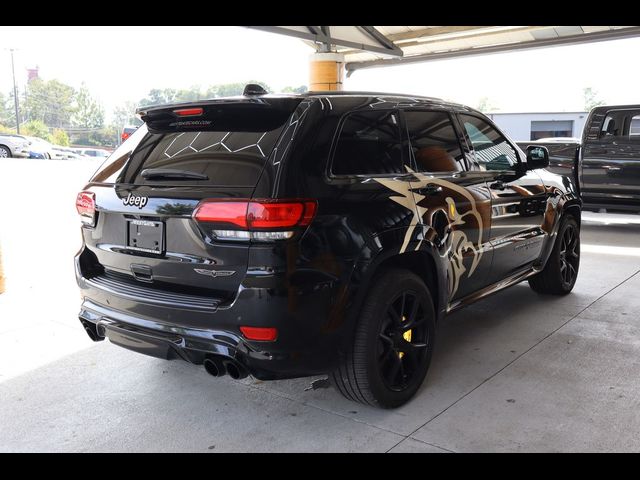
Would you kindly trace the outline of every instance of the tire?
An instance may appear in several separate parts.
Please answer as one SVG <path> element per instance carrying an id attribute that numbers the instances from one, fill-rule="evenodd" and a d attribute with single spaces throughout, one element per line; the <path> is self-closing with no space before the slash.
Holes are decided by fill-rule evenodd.
<path id="1" fill-rule="evenodd" d="M 554 247 L 548 260 L 543 270 L 535 276 L 529 279 L 529 285 L 535 292 L 543 294 L 566 295 L 573 289 L 577 278 L 580 260 L 580 241 L 579 228 L 577 222 L 574 217 L 568 216 L 563 222 L 558 232 Z"/>
<path id="2" fill-rule="evenodd" d="M 352 346 L 341 365 L 330 374 L 331 381 L 338 391 L 348 399 L 368 405 L 384 408 L 394 408 L 402 405 L 412 398 L 423 382 L 430 364 L 435 340 L 435 313 L 432 297 L 425 283 L 416 275 L 407 270 L 386 270 L 376 279 L 362 306 Z M 410 323 L 414 328 L 406 328 Z"/>
<path id="3" fill-rule="evenodd" d="M 11 153 L 7 146 L 1 145 L 0 145 L 0 158 L 11 158 Z"/>

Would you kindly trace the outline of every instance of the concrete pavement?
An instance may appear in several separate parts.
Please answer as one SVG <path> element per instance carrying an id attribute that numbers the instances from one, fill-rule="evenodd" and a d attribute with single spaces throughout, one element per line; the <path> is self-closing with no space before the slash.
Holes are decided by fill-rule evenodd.
<path id="1" fill-rule="evenodd" d="M 382 411 L 347 401 L 332 389 L 304 391 L 312 379 L 262 382 L 249 378 L 239 381 L 210 378 L 203 369 L 181 362 L 168 362 L 136 354 L 104 342 L 92 344 L 77 322 L 78 298 L 70 260 L 80 241 L 72 200 L 95 165 L 55 166 L 54 162 L 36 164 L 42 188 L 52 184 L 45 206 L 59 213 L 41 218 L 39 240 L 23 236 L 23 230 L 35 217 L 18 212 L 20 188 L 7 178 L 25 165 L 0 163 L 0 225 L 8 289 L 0 298 L 0 451 L 364 451 L 389 452 L 506 451 L 640 451 L 640 417 L 637 413 L 640 400 L 640 330 L 638 290 L 640 286 L 640 216 L 585 213 L 582 238 L 583 252 L 579 278 L 573 293 L 561 298 L 536 295 L 524 283 L 449 316 L 439 330 L 436 351 L 425 383 L 415 399 L 398 410 Z"/>

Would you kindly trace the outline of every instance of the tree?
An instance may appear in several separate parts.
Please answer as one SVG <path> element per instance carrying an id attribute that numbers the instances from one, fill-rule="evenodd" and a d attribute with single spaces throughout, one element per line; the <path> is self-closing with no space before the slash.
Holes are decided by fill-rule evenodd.
<path id="1" fill-rule="evenodd" d="M 295 93 L 300 94 L 305 93 L 308 91 L 308 87 L 306 85 L 302 85 L 298 87 L 295 87 L 287 86 L 282 89 L 282 93 Z"/>
<path id="2" fill-rule="evenodd" d="M 142 124 L 142 121 L 135 115 L 136 109 L 136 103 L 129 101 L 127 101 L 116 107 L 114 109 L 112 113 L 112 120 L 110 124 L 120 129 L 127 125 L 131 125 L 138 126 Z"/>
<path id="3" fill-rule="evenodd" d="M 75 92 L 74 88 L 56 80 L 45 81 L 41 79 L 34 79 L 28 84 L 25 103 L 26 118 L 29 120 L 40 120 L 50 127 L 57 127 L 55 128 L 68 127 L 71 123 L 71 118 L 74 112 L 74 96 Z"/>
<path id="4" fill-rule="evenodd" d="M 207 98 L 217 97 L 238 96 L 242 94 L 246 85 L 250 83 L 253 84 L 257 84 L 263 87 L 267 92 L 271 92 L 272 90 L 266 83 L 254 80 L 250 80 L 246 82 L 231 83 L 215 85 L 209 87 L 206 93 Z"/>
<path id="5" fill-rule="evenodd" d="M 40 138 L 51 142 L 51 137 L 49 131 L 49 129 L 45 123 L 40 120 L 30 120 L 21 126 L 21 133 L 26 135 Z"/>
<path id="6" fill-rule="evenodd" d="M 174 89 L 170 88 L 163 89 L 154 89 L 150 90 L 149 94 L 139 102 L 140 107 L 141 106 L 157 105 L 161 104 L 174 103 L 178 92 Z"/>
<path id="7" fill-rule="evenodd" d="M 495 108 L 491 103 L 488 97 L 484 96 L 483 98 L 482 96 L 478 102 L 476 109 L 484 113 L 491 112 L 489 111 L 495 110 Z"/>
<path id="8" fill-rule="evenodd" d="M 72 124 L 77 127 L 88 128 L 101 128 L 104 124 L 104 109 L 95 98 L 94 99 L 84 83 L 82 83 L 81 87 L 75 96 L 75 100 L 76 106 L 72 118 Z"/>
<path id="9" fill-rule="evenodd" d="M 59 129 L 55 129 L 50 136 L 50 142 L 57 145 L 64 146 L 69 146 L 70 142 L 68 134 L 63 130 Z"/>
<path id="10" fill-rule="evenodd" d="M 10 120 L 12 118 L 11 109 L 9 105 L 9 99 L 0 91 L 0 124 L 7 125 L 11 123 Z"/>
<path id="11" fill-rule="evenodd" d="M 604 105 L 606 103 L 598 98 L 598 92 L 590 87 L 583 88 L 584 103 L 584 107 L 585 111 L 589 111 L 598 106 Z"/>

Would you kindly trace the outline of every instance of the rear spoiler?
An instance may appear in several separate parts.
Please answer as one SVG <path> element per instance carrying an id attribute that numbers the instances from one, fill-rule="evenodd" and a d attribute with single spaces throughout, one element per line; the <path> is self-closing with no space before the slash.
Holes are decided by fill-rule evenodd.
<path id="1" fill-rule="evenodd" d="M 160 133 L 182 131 L 257 131 L 266 132 L 280 127 L 291 115 L 302 99 L 301 97 L 285 96 L 261 96 L 257 98 L 233 97 L 228 98 L 139 108 L 136 112 L 140 119 L 146 123 L 151 133 Z"/>

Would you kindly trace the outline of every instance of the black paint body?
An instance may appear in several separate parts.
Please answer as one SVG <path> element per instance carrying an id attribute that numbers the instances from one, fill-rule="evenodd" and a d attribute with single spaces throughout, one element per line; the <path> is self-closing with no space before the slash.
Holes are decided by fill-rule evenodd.
<path id="1" fill-rule="evenodd" d="M 325 373 L 334 368 L 351 345 L 359 310 L 375 275 L 390 266 L 409 269 L 423 278 L 431 290 L 439 320 L 448 312 L 525 279 L 544 268 L 562 218 L 569 212 L 580 220 L 580 201 L 570 176 L 559 176 L 544 170 L 526 170 L 524 153 L 512 144 L 518 163 L 508 170 L 487 170 L 482 166 L 457 114 L 468 114 L 494 125 L 482 114 L 463 106 L 434 99 L 391 95 L 329 92 L 281 98 L 297 103 L 263 169 L 258 172 L 256 186 L 148 185 L 123 182 L 120 169 L 130 161 L 128 151 L 119 159 L 113 155 L 85 188 L 96 196 L 97 226 L 82 228 L 84 243 L 76 258 L 76 275 L 84 298 L 79 316 L 88 332 L 98 340 L 107 336 L 112 342 L 143 353 L 168 358 L 181 358 L 200 365 L 208 354 L 217 354 L 237 359 L 258 379 L 275 379 Z M 198 202 L 206 198 L 300 198 L 317 200 L 317 215 L 303 233 L 288 241 L 239 243 L 212 240 L 191 217 Z M 392 111 L 401 131 L 403 172 L 371 175 L 333 175 L 331 161 L 340 130 L 348 113 L 367 110 Z M 454 125 L 466 167 L 460 171 L 416 174 L 403 112 L 412 110 L 446 112 Z M 164 253 L 146 254 L 126 249 L 127 218 L 164 222 Z M 240 325 L 277 327 L 279 338 L 271 343 L 245 340 L 239 329 Z M 195 269 L 233 271 L 232 275 L 214 278 L 195 273 Z M 149 198 L 143 208 L 122 203 L 131 194 Z M 280 97 L 266 96 L 232 101 L 250 103 L 266 99 L 277 107 Z M 221 99 L 206 105 L 221 105 L 232 100 Z"/>

